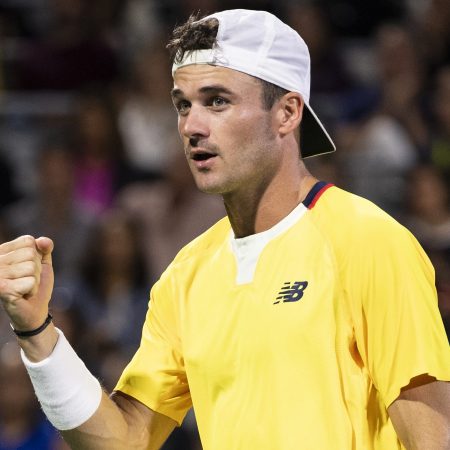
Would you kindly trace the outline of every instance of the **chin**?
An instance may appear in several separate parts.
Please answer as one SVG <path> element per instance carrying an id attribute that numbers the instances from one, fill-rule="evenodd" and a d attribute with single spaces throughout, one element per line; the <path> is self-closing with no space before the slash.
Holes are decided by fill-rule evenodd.
<path id="1" fill-rule="evenodd" d="M 195 180 L 196 185 L 199 190 L 204 193 L 211 194 L 217 194 L 221 195 L 226 193 L 228 191 L 224 185 L 219 183 L 205 182 L 204 181 L 206 180 Z"/>
<path id="2" fill-rule="evenodd" d="M 206 174 L 195 174 L 194 181 L 197 187 L 201 192 L 209 194 L 223 195 L 228 193 L 233 190 L 233 180 L 219 177 L 215 173 L 214 176 L 210 173 Z"/>
<path id="3" fill-rule="evenodd" d="M 208 194 L 222 194 L 224 193 L 223 189 L 220 189 L 220 187 L 212 185 L 209 185 L 197 184 L 197 188 L 202 192 Z"/>

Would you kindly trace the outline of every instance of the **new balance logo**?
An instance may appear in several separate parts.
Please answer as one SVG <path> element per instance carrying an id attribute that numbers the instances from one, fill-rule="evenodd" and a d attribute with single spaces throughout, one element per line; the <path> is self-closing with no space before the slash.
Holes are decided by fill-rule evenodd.
<path id="1" fill-rule="evenodd" d="M 300 300 L 303 296 L 304 292 L 308 285 L 308 281 L 296 281 L 292 283 L 290 282 L 285 282 L 277 297 L 275 302 L 272 304 L 277 304 L 281 302 L 296 302 Z"/>

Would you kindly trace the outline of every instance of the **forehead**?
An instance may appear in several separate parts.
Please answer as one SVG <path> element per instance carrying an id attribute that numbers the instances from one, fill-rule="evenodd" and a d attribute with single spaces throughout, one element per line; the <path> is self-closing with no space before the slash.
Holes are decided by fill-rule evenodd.
<path id="1" fill-rule="evenodd" d="M 219 85 L 236 94 L 241 94 L 259 92 L 261 89 L 261 84 L 257 78 L 235 70 L 227 68 L 205 64 L 192 64 L 180 68 L 175 72 L 173 80 L 174 82 L 174 90 L 180 90 L 184 93 L 189 94 L 193 94 L 198 91 L 207 86 L 215 86 Z"/>

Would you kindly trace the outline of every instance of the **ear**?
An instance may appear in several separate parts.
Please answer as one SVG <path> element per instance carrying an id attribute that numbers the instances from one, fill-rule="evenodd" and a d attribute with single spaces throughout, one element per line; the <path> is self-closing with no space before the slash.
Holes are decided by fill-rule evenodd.
<path id="1" fill-rule="evenodd" d="M 302 118 L 304 102 L 300 94 L 293 92 L 287 92 L 279 101 L 277 115 L 279 119 L 279 125 L 278 130 L 280 134 L 284 135 L 297 131 Z"/>

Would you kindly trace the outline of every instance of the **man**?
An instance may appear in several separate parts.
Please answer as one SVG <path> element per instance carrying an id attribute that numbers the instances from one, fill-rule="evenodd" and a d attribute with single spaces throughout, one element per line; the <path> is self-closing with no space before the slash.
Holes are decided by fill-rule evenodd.
<path id="1" fill-rule="evenodd" d="M 309 105 L 309 55 L 305 44 L 293 30 L 268 13 L 239 10 L 219 13 L 200 21 L 191 20 L 175 32 L 170 48 L 175 52 L 173 100 L 179 116 L 179 130 L 194 179 L 202 191 L 222 194 L 228 216 L 183 249 L 154 287 L 139 350 L 123 374 L 110 400 L 47 316 L 52 286 L 51 240 L 26 236 L 0 246 L 1 296 L 23 350 L 23 358 L 47 416 L 75 449 L 158 449 L 193 403 L 204 449 L 400 449 L 399 439 L 410 449 L 449 449 L 450 441 L 450 352 L 437 307 L 432 266 L 412 235 L 373 204 L 313 178 L 299 158 L 299 139 L 302 157 L 333 151 L 335 147 Z"/>

